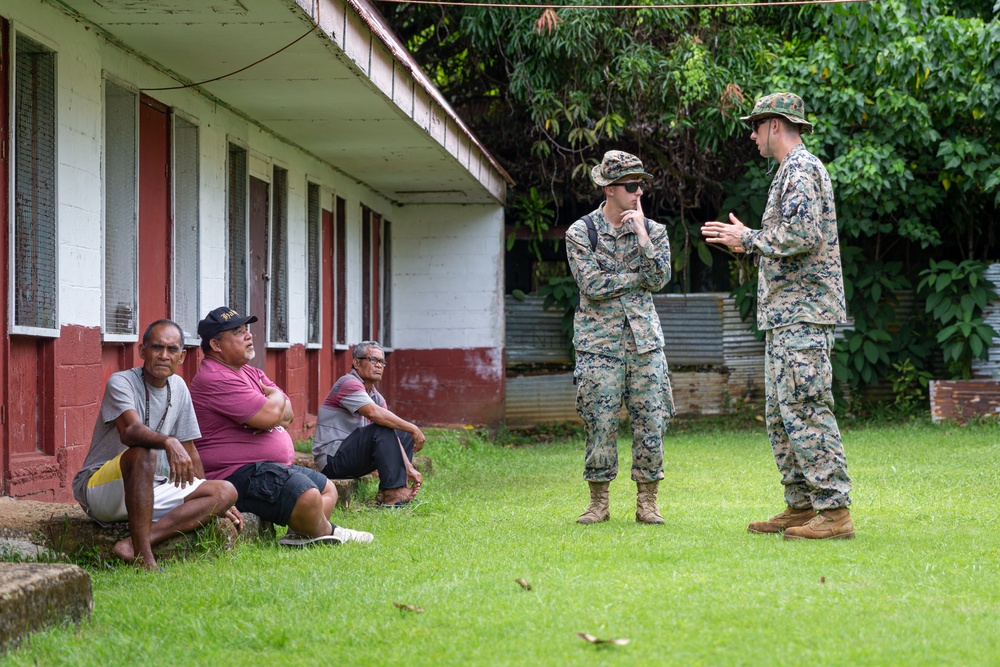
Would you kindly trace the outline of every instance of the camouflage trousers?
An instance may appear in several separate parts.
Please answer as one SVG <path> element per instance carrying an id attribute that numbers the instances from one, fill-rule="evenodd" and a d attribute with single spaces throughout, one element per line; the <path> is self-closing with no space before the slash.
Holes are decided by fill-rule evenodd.
<path id="1" fill-rule="evenodd" d="M 638 482 L 646 483 L 663 479 L 663 433 L 673 413 L 673 400 L 667 365 L 662 349 L 641 353 L 636 352 L 633 342 L 622 359 L 586 352 L 578 352 L 575 373 L 577 388 L 576 405 L 578 413 L 585 423 L 587 431 L 584 478 L 587 482 L 604 482 L 613 480 L 618 474 L 617 438 L 623 401 L 627 408 L 633 434 L 631 478 Z"/>
<path id="2" fill-rule="evenodd" d="M 786 502 L 791 508 L 835 509 L 850 505 L 851 482 L 847 472 L 845 455 L 837 422 L 833 412 L 831 352 L 833 345 L 833 326 L 797 323 L 767 331 L 765 357 L 766 423 L 775 459 L 784 485 Z"/>

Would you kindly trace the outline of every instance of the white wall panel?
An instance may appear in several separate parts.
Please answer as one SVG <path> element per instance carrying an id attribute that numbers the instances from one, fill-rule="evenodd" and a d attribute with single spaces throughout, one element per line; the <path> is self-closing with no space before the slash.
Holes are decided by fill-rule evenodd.
<path id="1" fill-rule="evenodd" d="M 503 318 L 502 292 L 503 220 L 501 211 L 482 207 L 420 207 L 406 206 L 395 215 L 393 231 L 394 258 L 393 301 L 395 305 L 393 340 L 397 347 L 418 349 L 498 347 L 502 346 Z"/>

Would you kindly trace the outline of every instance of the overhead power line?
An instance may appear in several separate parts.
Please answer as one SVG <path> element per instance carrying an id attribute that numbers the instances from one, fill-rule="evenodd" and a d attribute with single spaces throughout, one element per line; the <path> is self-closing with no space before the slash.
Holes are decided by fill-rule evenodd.
<path id="1" fill-rule="evenodd" d="M 429 5 L 486 8 L 543 9 L 581 9 L 600 10 L 623 9 L 698 9 L 752 7 L 796 6 L 879 2 L 879 0 L 779 0 L 764 2 L 700 3 L 689 3 L 625 5 L 588 5 L 566 4 L 477 2 L 462 0 L 381 0 L 385 2 L 400 4 Z"/>

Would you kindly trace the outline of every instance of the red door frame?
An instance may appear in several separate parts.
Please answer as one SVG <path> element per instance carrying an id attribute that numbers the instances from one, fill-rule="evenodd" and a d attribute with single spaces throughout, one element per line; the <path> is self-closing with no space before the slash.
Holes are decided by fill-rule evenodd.
<path id="1" fill-rule="evenodd" d="M 8 318 L 8 282 L 9 260 L 8 244 L 9 234 L 8 219 L 9 209 L 8 180 L 7 176 L 10 172 L 9 155 L 9 129 L 8 104 L 9 78 L 9 22 L 0 16 L 0 323 L 2 330 L 0 337 L 0 357 L 3 361 L 0 365 L 0 390 L 2 394 L 4 407 L 0 409 L 0 473 L 0 495 L 9 495 L 9 480 L 8 476 L 10 449 L 8 445 L 10 441 L 6 406 L 9 402 L 10 389 L 7 380 L 10 357 Z"/>
<path id="2" fill-rule="evenodd" d="M 171 316 L 172 248 L 171 159 L 170 107 L 144 95 L 140 97 L 139 112 L 138 264 L 139 318 L 137 325 L 140 340 L 146 326 L 153 321 Z M 112 373 L 139 365 L 138 343 L 102 342 L 102 364 L 105 381 Z"/>
<path id="3" fill-rule="evenodd" d="M 139 320 L 138 324 L 140 336 L 148 324 L 156 320 L 171 317 L 172 251 L 171 170 L 171 134 L 170 111 L 168 107 L 144 95 L 140 100 L 139 115 L 140 154 L 139 159 Z"/>

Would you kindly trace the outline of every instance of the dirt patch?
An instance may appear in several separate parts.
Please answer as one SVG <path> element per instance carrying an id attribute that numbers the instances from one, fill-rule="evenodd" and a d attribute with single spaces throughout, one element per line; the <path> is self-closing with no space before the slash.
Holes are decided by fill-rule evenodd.
<path id="1" fill-rule="evenodd" d="M 89 520 L 78 504 L 68 504 L 15 499 L 0 495 L 0 537 L 22 538 L 27 539 L 34 538 L 35 534 L 53 521 L 57 521 L 65 517 L 75 520 Z"/>

